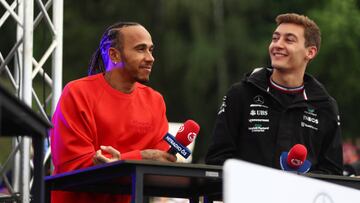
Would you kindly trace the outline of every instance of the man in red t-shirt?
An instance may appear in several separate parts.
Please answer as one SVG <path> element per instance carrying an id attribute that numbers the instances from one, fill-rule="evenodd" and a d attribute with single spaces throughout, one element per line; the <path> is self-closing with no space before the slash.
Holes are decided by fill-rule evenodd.
<path id="1" fill-rule="evenodd" d="M 65 87 L 52 120 L 55 127 L 51 130 L 51 142 L 52 158 L 54 165 L 54 174 L 56 174 L 104 163 L 120 160 L 138 160 L 143 159 L 170 162 L 176 161 L 176 157 L 166 152 L 169 146 L 162 138 L 168 132 L 168 124 L 165 103 L 160 93 L 142 84 L 148 82 L 154 59 L 152 54 L 153 44 L 150 33 L 138 23 L 117 23 L 106 30 L 102 37 L 99 48 L 94 54 L 90 63 L 89 76 L 71 82 Z M 52 203 L 63 202 L 129 202 L 130 197 L 126 195 L 118 195 L 55 191 L 52 195 Z"/>

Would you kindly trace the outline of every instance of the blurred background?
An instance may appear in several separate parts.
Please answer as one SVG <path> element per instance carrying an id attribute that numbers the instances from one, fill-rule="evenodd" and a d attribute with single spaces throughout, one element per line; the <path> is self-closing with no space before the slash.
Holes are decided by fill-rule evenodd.
<path id="1" fill-rule="evenodd" d="M 322 45 L 318 56 L 308 67 L 307 72 L 312 74 L 324 84 L 331 95 L 338 101 L 341 117 L 343 136 L 350 151 L 351 161 L 358 160 L 360 124 L 360 108 L 358 104 L 360 100 L 360 36 L 360 0 L 271 0 L 160 0 L 123 0 L 119 1 L 101 0 L 92 0 L 76 1 L 64 0 L 64 31 L 63 84 L 87 75 L 87 67 L 91 56 L 98 46 L 103 31 L 110 25 L 118 21 L 136 21 L 145 26 L 152 35 L 155 46 L 154 55 L 156 60 L 149 85 L 160 92 L 164 97 L 167 107 L 168 120 L 174 122 L 182 122 L 191 118 L 200 124 L 201 130 L 196 142 L 193 162 L 202 163 L 210 141 L 217 110 L 224 95 L 232 83 L 240 81 L 245 73 L 255 68 L 269 66 L 268 48 L 275 26 L 275 17 L 280 13 L 294 12 L 307 15 L 317 22 L 322 32 Z M 39 25 L 34 36 L 34 56 L 42 54 L 50 42 L 45 25 Z M 10 51 L 14 38 L 15 24 L 9 22 L 4 25 L 6 29 L 0 30 L 0 50 L 5 54 Z M 10 146 L 6 141 L 0 140 L 0 162 Z M 34 85 L 42 92 L 50 91 L 43 86 L 42 79 L 34 79 Z M 44 69 L 51 74 L 51 61 L 45 64 Z M 6 78 L 0 75 L 1 83 L 6 84 Z M 46 110 L 50 117 L 50 109 Z M 1 13 L 5 10 L 0 6 Z"/>

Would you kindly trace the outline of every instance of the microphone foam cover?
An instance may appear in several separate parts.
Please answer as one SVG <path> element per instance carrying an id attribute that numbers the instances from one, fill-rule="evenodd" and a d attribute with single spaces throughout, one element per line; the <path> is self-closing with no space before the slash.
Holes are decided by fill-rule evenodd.
<path id="1" fill-rule="evenodd" d="M 290 150 L 287 157 L 287 164 L 291 167 L 295 169 L 299 168 L 304 162 L 306 159 L 307 154 L 307 150 L 305 146 L 301 144 L 295 144 Z"/>
<path id="2" fill-rule="evenodd" d="M 187 120 L 179 129 L 176 135 L 176 140 L 184 146 L 186 146 L 193 142 L 198 133 L 199 133 L 200 127 L 195 121 L 191 120 Z"/>

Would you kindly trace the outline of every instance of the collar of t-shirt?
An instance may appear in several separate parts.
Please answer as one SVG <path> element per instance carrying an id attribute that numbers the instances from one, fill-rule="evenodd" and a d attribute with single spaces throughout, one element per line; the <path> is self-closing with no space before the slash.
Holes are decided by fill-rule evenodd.
<path id="1" fill-rule="evenodd" d="M 304 91 L 304 85 L 302 84 L 301 86 L 295 87 L 291 87 L 291 88 L 280 85 L 275 82 L 270 78 L 269 81 L 270 92 L 285 106 L 291 105 L 293 101 L 298 95 L 302 96 L 302 95 Z"/>

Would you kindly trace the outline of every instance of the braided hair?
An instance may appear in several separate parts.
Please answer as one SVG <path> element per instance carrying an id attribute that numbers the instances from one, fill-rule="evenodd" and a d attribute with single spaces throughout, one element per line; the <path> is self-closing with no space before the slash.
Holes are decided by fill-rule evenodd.
<path id="1" fill-rule="evenodd" d="M 97 49 L 92 56 L 91 60 L 90 61 L 88 71 L 88 75 L 93 75 L 101 72 L 105 72 L 106 71 L 106 67 L 104 67 L 108 64 L 109 58 L 108 53 L 108 49 L 111 47 L 117 48 L 118 50 L 122 50 L 122 44 L 123 44 L 120 30 L 118 29 L 125 27 L 139 25 L 141 24 L 134 22 L 119 22 L 114 24 L 107 28 L 102 36 L 99 47 Z"/>

